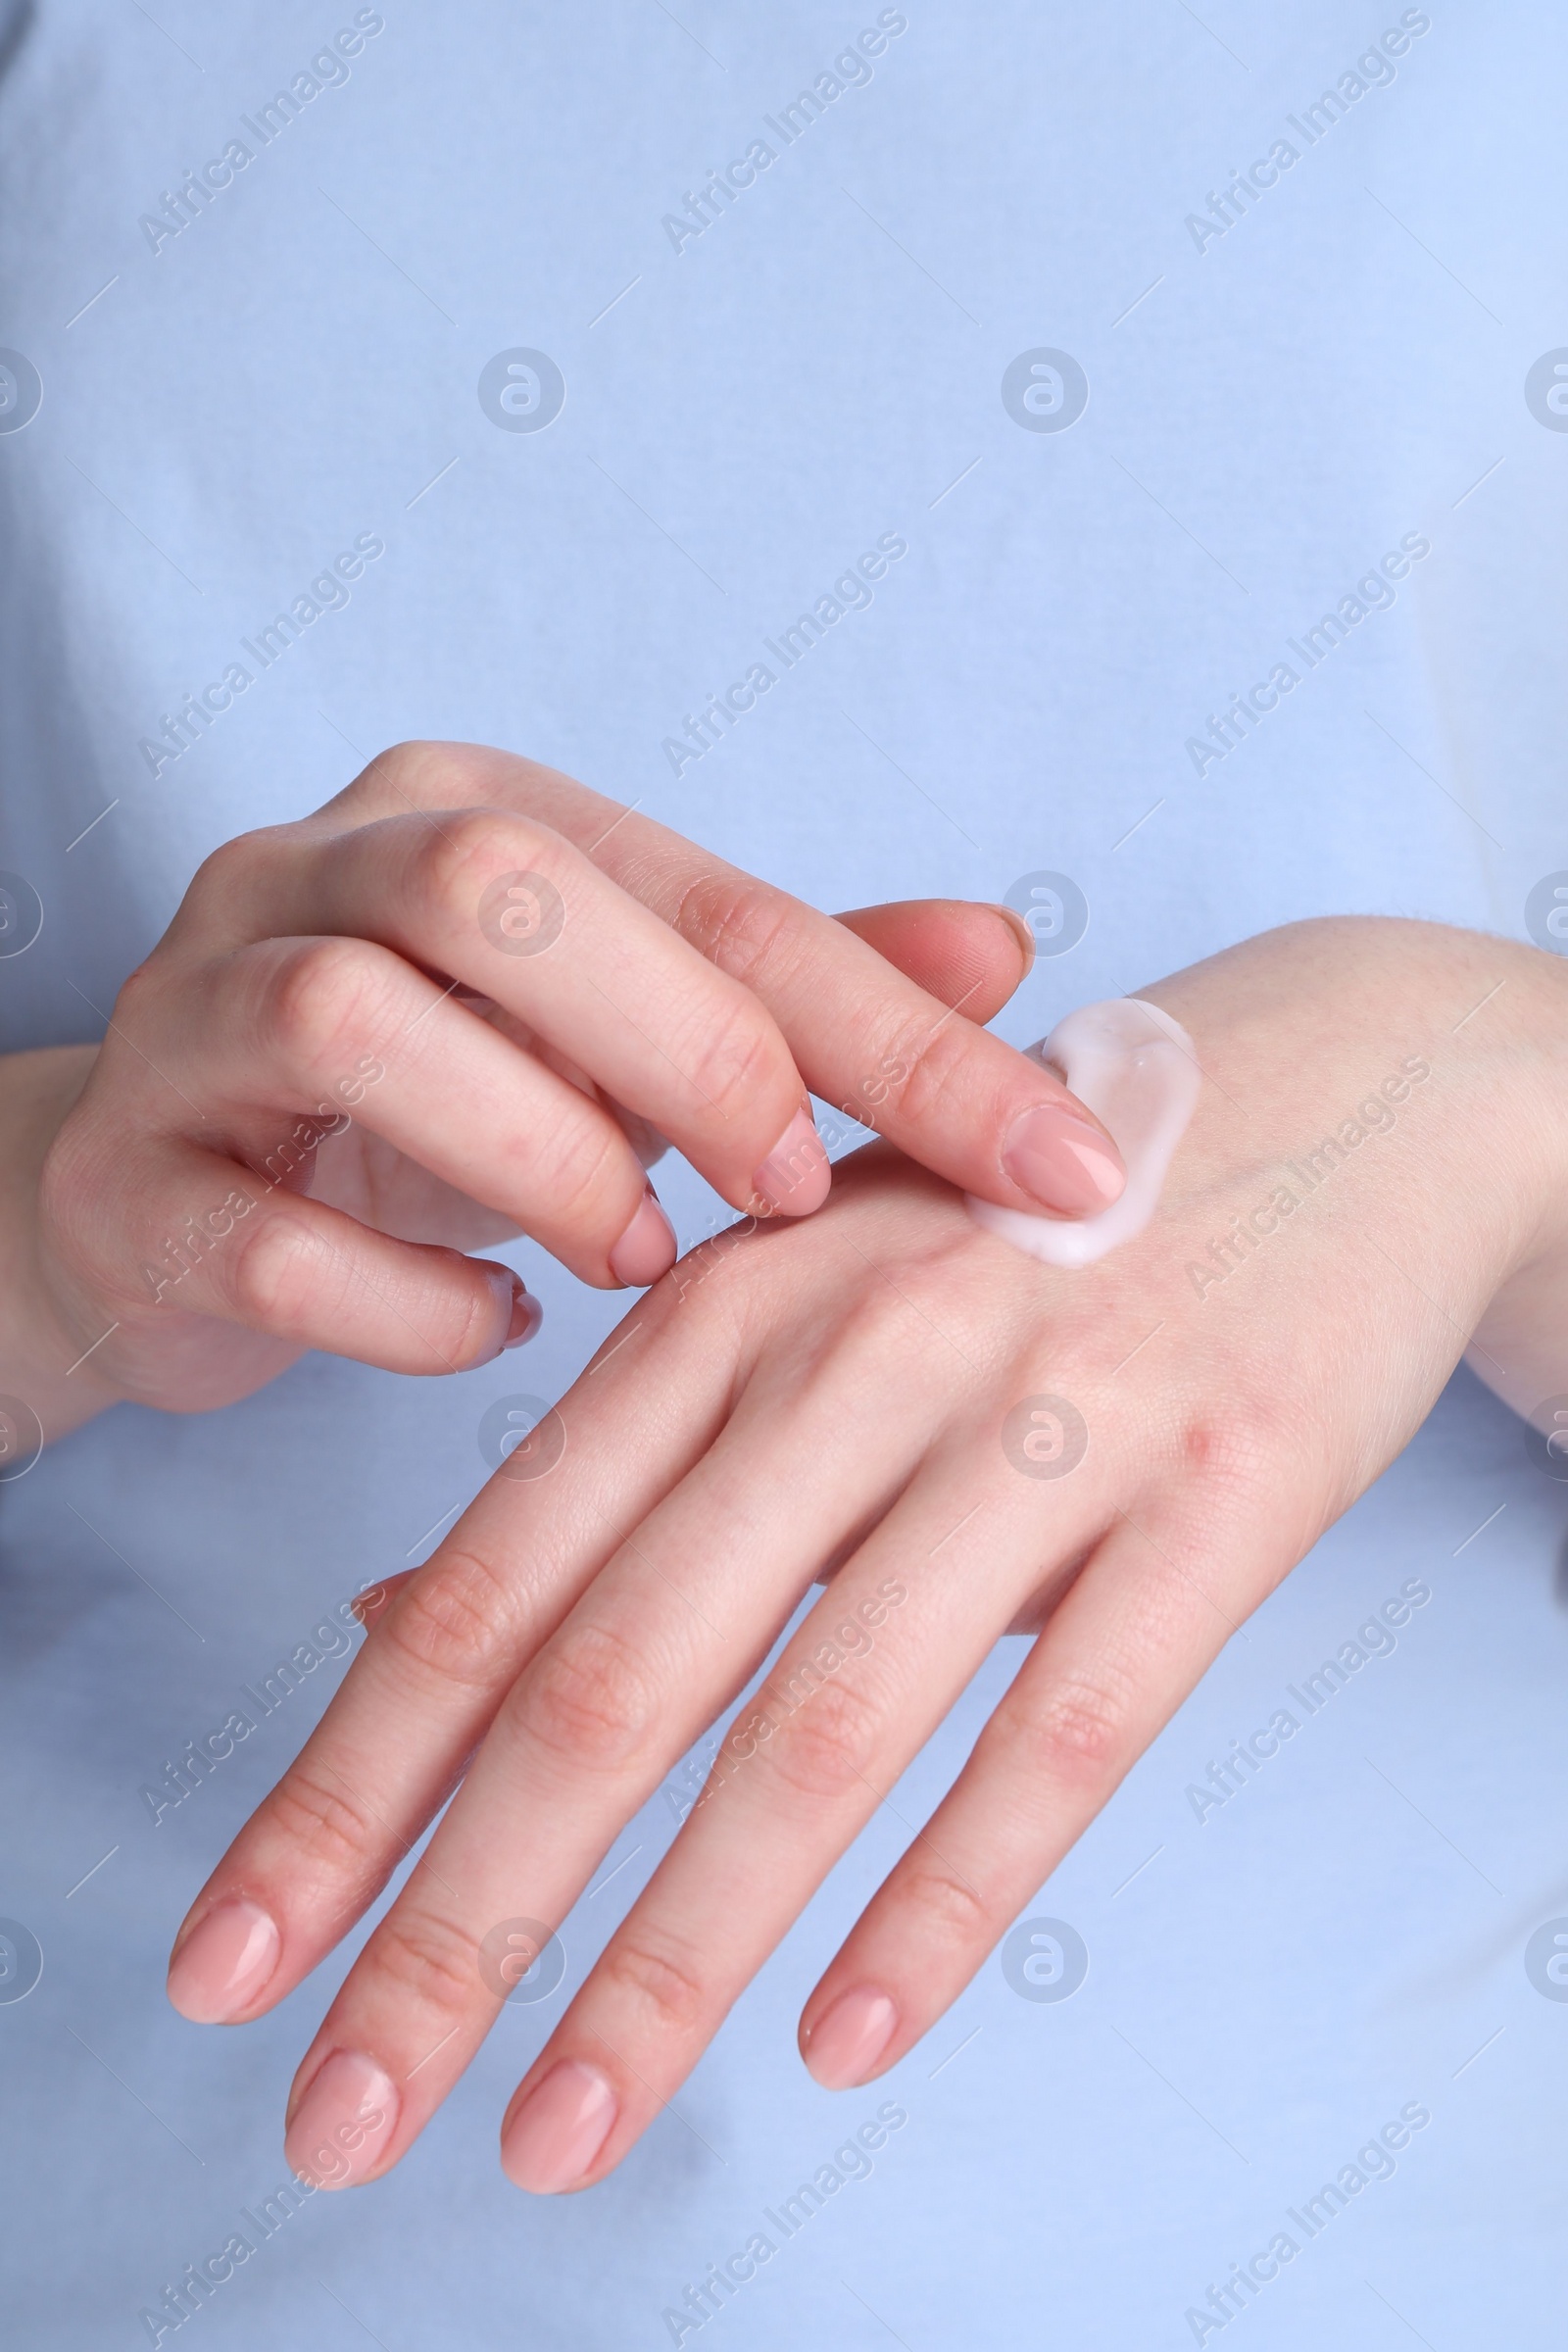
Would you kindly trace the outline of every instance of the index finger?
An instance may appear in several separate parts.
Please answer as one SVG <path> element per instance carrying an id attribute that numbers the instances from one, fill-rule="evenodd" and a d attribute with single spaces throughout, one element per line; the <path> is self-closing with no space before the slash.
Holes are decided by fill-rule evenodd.
<path id="1" fill-rule="evenodd" d="M 1121 1195 L 1126 1179 L 1120 1152 L 1102 1126 L 1054 1074 L 982 1029 L 899 971 L 845 925 L 707 852 L 665 827 L 536 763 L 479 746 L 432 745 L 400 748 L 402 791 L 442 800 L 456 789 L 525 809 L 567 837 L 621 888 L 650 907 L 710 961 L 750 989 L 774 1017 L 810 1091 L 887 1138 L 937 1175 L 999 1205 L 1073 1218 L 1099 1212 Z M 368 801 L 377 795 L 377 761 L 353 788 Z"/>

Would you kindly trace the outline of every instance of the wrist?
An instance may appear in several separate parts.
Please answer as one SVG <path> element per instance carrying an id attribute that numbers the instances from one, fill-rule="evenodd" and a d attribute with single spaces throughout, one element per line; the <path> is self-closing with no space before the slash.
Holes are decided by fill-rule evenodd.
<path id="1" fill-rule="evenodd" d="M 1466 1359 L 1478 1376 L 1519 1413 L 1529 1418 L 1543 1399 L 1568 1394 L 1568 960 L 1538 950 L 1509 946 L 1504 987 L 1495 1001 L 1500 1010 L 1507 998 L 1496 1071 L 1496 1102 L 1506 1105 L 1500 1120 L 1489 1100 L 1479 1106 L 1483 1148 L 1494 1149 L 1506 1175 L 1508 1219 L 1504 1270 L 1472 1337 Z"/>
<path id="2" fill-rule="evenodd" d="M 1364 1247 L 1376 1264 L 1394 1264 L 1465 1346 L 1504 1293 L 1519 1298 L 1533 1271 L 1568 1266 L 1568 962 L 1509 941 L 1427 922 L 1386 917 L 1328 917 L 1286 926 L 1139 992 L 1167 1009 L 1193 1037 L 1207 1078 L 1166 1189 L 1166 1203 L 1214 1244 L 1193 1251 L 1196 1281 L 1250 1253 L 1252 1234 L 1296 1209 L 1342 1219 L 1348 1266 Z"/>
<path id="3" fill-rule="evenodd" d="M 83 1354 L 99 1334 L 81 1332 L 66 1312 L 50 1276 L 40 1208 L 45 1164 L 56 1136 L 80 1096 L 96 1060 L 96 1047 L 45 1049 L 0 1058 L 0 1132 L 5 1140 L 0 1158 L 0 1390 L 35 1417 L 47 1441 L 60 1437 L 117 1400 L 120 1394 Z M 19 1434 L 25 1451 L 26 1424 Z"/>

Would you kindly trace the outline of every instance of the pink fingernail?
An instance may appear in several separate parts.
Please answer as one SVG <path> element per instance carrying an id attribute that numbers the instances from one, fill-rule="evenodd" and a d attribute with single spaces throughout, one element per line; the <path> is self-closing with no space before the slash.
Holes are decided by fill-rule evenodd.
<path id="1" fill-rule="evenodd" d="M 295 2174 L 321 2188 L 340 2188 L 364 2178 L 378 2160 L 395 2128 L 401 2103 L 398 2088 L 389 2075 L 365 2053 L 337 2050 L 330 2055 L 315 2077 L 288 2129 L 284 2145 L 285 2156 Z"/>
<path id="2" fill-rule="evenodd" d="M 808 1110 L 800 1110 L 753 1176 L 754 1189 L 776 1214 L 805 1215 L 816 1209 L 826 1200 L 831 1186 L 831 1170 L 825 1147 Z"/>
<path id="3" fill-rule="evenodd" d="M 650 1186 L 637 1212 L 609 1254 L 610 1267 L 617 1280 L 628 1287 L 647 1288 L 660 1279 L 674 1264 L 679 1250 L 673 1227 Z"/>
<path id="4" fill-rule="evenodd" d="M 1126 1184 L 1126 1171 L 1113 1144 L 1099 1130 L 1063 1107 L 1043 1103 L 1022 1114 L 1009 1133 L 1003 1153 L 1003 1164 L 1015 1183 L 1042 1206 L 1067 1216 L 1101 1211 L 1121 1196 Z"/>
<path id="5" fill-rule="evenodd" d="M 808 2068 L 822 2087 L 845 2089 L 862 2082 L 874 2067 L 894 2034 L 899 2016 L 891 1997 L 872 1985 L 854 1987 L 834 2000 L 808 2033 L 805 2052 Z"/>
<path id="6" fill-rule="evenodd" d="M 597 2158 L 616 2119 L 617 2102 L 610 2082 L 597 2070 L 573 2059 L 556 2064 L 518 2109 L 502 2136 L 502 2165 L 509 2179 L 519 2187 L 541 2194 L 558 2193 L 580 2180 Z"/>
<path id="7" fill-rule="evenodd" d="M 271 1977 L 281 1947 L 278 1926 L 265 1909 L 250 1900 L 232 1899 L 219 1903 L 202 1920 L 171 1959 L 167 1982 L 168 1997 L 179 2013 L 194 2023 L 226 2023 L 246 2009 Z"/>
<path id="8" fill-rule="evenodd" d="M 511 1317 L 507 1336 L 503 1343 L 503 1349 L 514 1348 L 531 1339 L 541 1327 L 543 1316 L 542 1303 L 528 1294 L 519 1277 L 514 1276 Z"/>

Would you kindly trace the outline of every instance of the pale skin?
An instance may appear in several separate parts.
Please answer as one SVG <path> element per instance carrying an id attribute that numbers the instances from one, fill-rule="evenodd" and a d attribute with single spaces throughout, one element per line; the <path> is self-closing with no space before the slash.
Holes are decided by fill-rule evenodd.
<path id="1" fill-rule="evenodd" d="M 53 1439 L 122 1398 L 191 1412 L 246 1396 L 311 1347 L 413 1375 L 462 1371 L 532 1337 L 540 1311 L 506 1265 L 466 1253 L 524 1232 L 597 1287 L 646 1287 L 673 1264 L 678 1245 L 645 1173 L 669 1141 L 739 1209 L 764 1218 L 808 1215 L 828 1197 L 831 1170 L 810 1117 L 808 1089 L 865 1114 L 933 1170 L 999 1202 L 1075 1218 L 1114 1198 L 1124 1178 L 1114 1144 L 1060 1083 L 979 1026 L 1018 984 L 1033 949 L 1021 917 L 947 901 L 860 910 L 837 922 L 550 768 L 476 745 L 410 744 L 386 753 L 316 815 L 230 841 L 201 867 L 168 933 L 121 990 L 104 1045 L 17 1054 L 0 1061 L 0 1381 Z"/>
<path id="2" fill-rule="evenodd" d="M 535 2192 L 583 2188 L 611 2172 L 680 2085 L 735 2000 L 1005 1630 L 1039 1635 L 956 1782 L 830 1960 L 800 2020 L 804 2061 L 831 2088 L 873 2080 L 932 2027 L 1245 1618 L 1410 1439 L 1462 1354 L 1521 1413 L 1568 1388 L 1568 974 L 1558 959 L 1499 940 L 1417 923 L 1349 919 L 1292 925 L 1143 990 L 1191 1033 L 1206 1079 L 1151 1227 L 1085 1270 L 1047 1267 L 974 1225 L 954 1188 L 883 1143 L 844 1166 L 818 1215 L 707 1245 L 648 1292 L 559 1406 L 566 1450 L 542 1476 L 497 1475 L 427 1564 L 366 1604 L 369 1636 L 317 1733 L 211 1876 L 176 1941 L 170 1988 L 188 2015 L 235 2023 L 264 2014 L 330 1952 L 450 1795 L 436 1835 L 338 1991 L 295 2078 L 287 2148 L 295 2168 L 333 2186 L 375 2178 L 403 2157 L 499 2011 L 494 1937 L 514 1921 L 560 1924 L 623 1826 L 755 1674 L 813 1580 L 828 1588 L 727 1731 L 706 1791 L 506 2109 L 501 2159 L 512 2180 Z M 1035 1399 L 1066 1399 L 1083 1419 L 1088 1449 L 1058 1476 L 1060 1419 L 1030 1417 Z"/>

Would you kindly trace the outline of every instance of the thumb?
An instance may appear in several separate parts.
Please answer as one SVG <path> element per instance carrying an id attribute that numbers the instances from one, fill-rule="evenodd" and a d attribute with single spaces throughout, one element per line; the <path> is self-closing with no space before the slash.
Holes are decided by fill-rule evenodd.
<path id="1" fill-rule="evenodd" d="M 911 980 L 949 1006 L 961 1005 L 965 1017 L 980 1026 L 988 1022 L 1010 998 L 1033 964 L 1033 938 L 1022 918 L 1004 906 L 947 898 L 887 904 L 844 912 L 836 918 Z"/>

